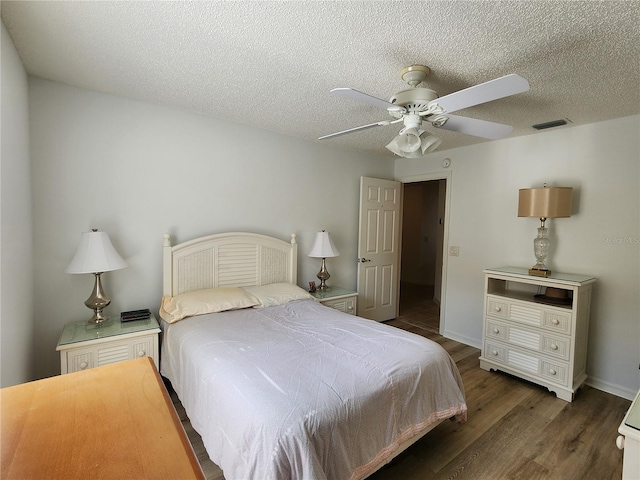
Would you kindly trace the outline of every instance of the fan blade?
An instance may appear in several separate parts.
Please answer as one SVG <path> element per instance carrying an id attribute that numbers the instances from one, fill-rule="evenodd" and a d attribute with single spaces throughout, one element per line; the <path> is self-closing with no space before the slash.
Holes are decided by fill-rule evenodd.
<path id="1" fill-rule="evenodd" d="M 378 126 L 384 126 L 389 125 L 393 123 L 397 123 L 403 119 L 399 119 L 392 121 L 382 121 L 370 124 L 352 128 L 350 129 L 323 136 L 318 138 L 320 140 L 339 136 L 356 132 Z"/>
<path id="2" fill-rule="evenodd" d="M 516 94 L 525 92 L 530 89 L 530 85 L 526 79 L 516 74 L 512 74 L 449 94 L 431 101 L 429 105 L 436 103 L 444 108 L 445 112 L 449 113 Z"/>
<path id="3" fill-rule="evenodd" d="M 350 99 L 363 102 L 383 109 L 406 112 L 404 107 L 397 105 L 350 88 L 334 88 L 329 92 L 337 94 Z"/>
<path id="4" fill-rule="evenodd" d="M 512 126 L 476 119 L 451 115 L 445 115 L 449 118 L 444 125 L 438 128 L 471 135 L 483 138 L 494 140 L 500 139 L 505 137 L 513 130 Z"/>

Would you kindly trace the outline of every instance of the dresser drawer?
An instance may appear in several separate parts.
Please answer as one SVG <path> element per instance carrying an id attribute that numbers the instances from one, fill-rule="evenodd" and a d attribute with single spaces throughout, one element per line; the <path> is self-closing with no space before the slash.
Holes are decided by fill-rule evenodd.
<path id="1" fill-rule="evenodd" d="M 567 364 L 540 357 L 534 353 L 508 345 L 497 342 L 486 341 L 484 345 L 484 354 L 485 359 L 495 363 L 503 364 L 506 367 L 510 367 L 519 371 L 544 377 L 546 380 L 555 382 L 564 386 L 568 386 L 568 368 Z"/>
<path id="2" fill-rule="evenodd" d="M 543 353 L 566 360 L 570 359 L 570 347 L 571 343 L 569 337 L 564 337 L 546 332 L 541 329 L 529 329 L 516 325 L 497 321 L 489 318 L 486 323 L 486 329 L 485 334 L 486 338 L 491 338 L 524 348 Z"/>
<path id="3" fill-rule="evenodd" d="M 531 302 L 526 302 L 493 295 L 488 295 L 486 301 L 486 315 L 493 318 L 502 319 L 533 327 L 539 327 L 565 334 L 569 334 L 571 330 L 571 324 L 572 312 L 565 310 Z"/>
<path id="4" fill-rule="evenodd" d="M 509 318 L 509 303 L 501 298 L 497 298 L 489 296 L 486 303 L 487 307 L 487 311 L 486 314 L 490 316 L 502 318 L 506 319 Z"/>

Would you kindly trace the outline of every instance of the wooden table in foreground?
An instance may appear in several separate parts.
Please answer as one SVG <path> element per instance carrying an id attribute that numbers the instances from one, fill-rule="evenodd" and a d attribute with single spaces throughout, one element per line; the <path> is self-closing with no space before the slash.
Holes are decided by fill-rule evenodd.
<path id="1" fill-rule="evenodd" d="M 142 358 L 0 389 L 1 439 L 1 458 L 0 475 L 2 479 L 65 479 L 80 478 L 103 479 L 204 479 L 203 473 L 160 377 L 150 358 Z"/>

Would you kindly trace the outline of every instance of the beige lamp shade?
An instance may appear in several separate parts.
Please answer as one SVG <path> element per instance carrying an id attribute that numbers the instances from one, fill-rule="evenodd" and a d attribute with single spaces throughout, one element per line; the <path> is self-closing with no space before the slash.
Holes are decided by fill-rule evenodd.
<path id="1" fill-rule="evenodd" d="M 336 257 L 340 255 L 339 251 L 334 244 L 328 232 L 324 231 L 317 232 L 314 244 L 308 256 L 318 258 L 323 258 Z"/>
<path id="2" fill-rule="evenodd" d="M 106 272 L 120 269 L 128 266 L 127 262 L 119 255 L 113 246 L 107 233 L 105 232 L 93 230 L 82 234 L 80 243 L 74 257 L 66 269 L 64 273 L 75 274 L 80 274 Z"/>
<path id="3" fill-rule="evenodd" d="M 566 218 L 571 216 L 572 200 L 572 187 L 544 187 L 542 188 L 520 189 L 519 192 L 518 217 L 557 218 Z"/>

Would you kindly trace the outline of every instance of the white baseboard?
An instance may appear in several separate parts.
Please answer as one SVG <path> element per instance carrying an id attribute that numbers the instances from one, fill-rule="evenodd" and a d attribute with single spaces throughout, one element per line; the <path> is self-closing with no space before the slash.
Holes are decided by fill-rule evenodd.
<path id="1" fill-rule="evenodd" d="M 443 337 L 451 339 L 456 341 L 476 348 L 481 349 L 481 342 L 478 342 L 477 339 L 465 336 L 454 332 L 449 331 L 439 332 Z"/>
<path id="2" fill-rule="evenodd" d="M 623 386 L 617 385 L 589 376 L 585 383 L 585 384 L 602 391 L 630 400 L 634 399 L 638 392 L 636 389 L 635 391 Z"/>

